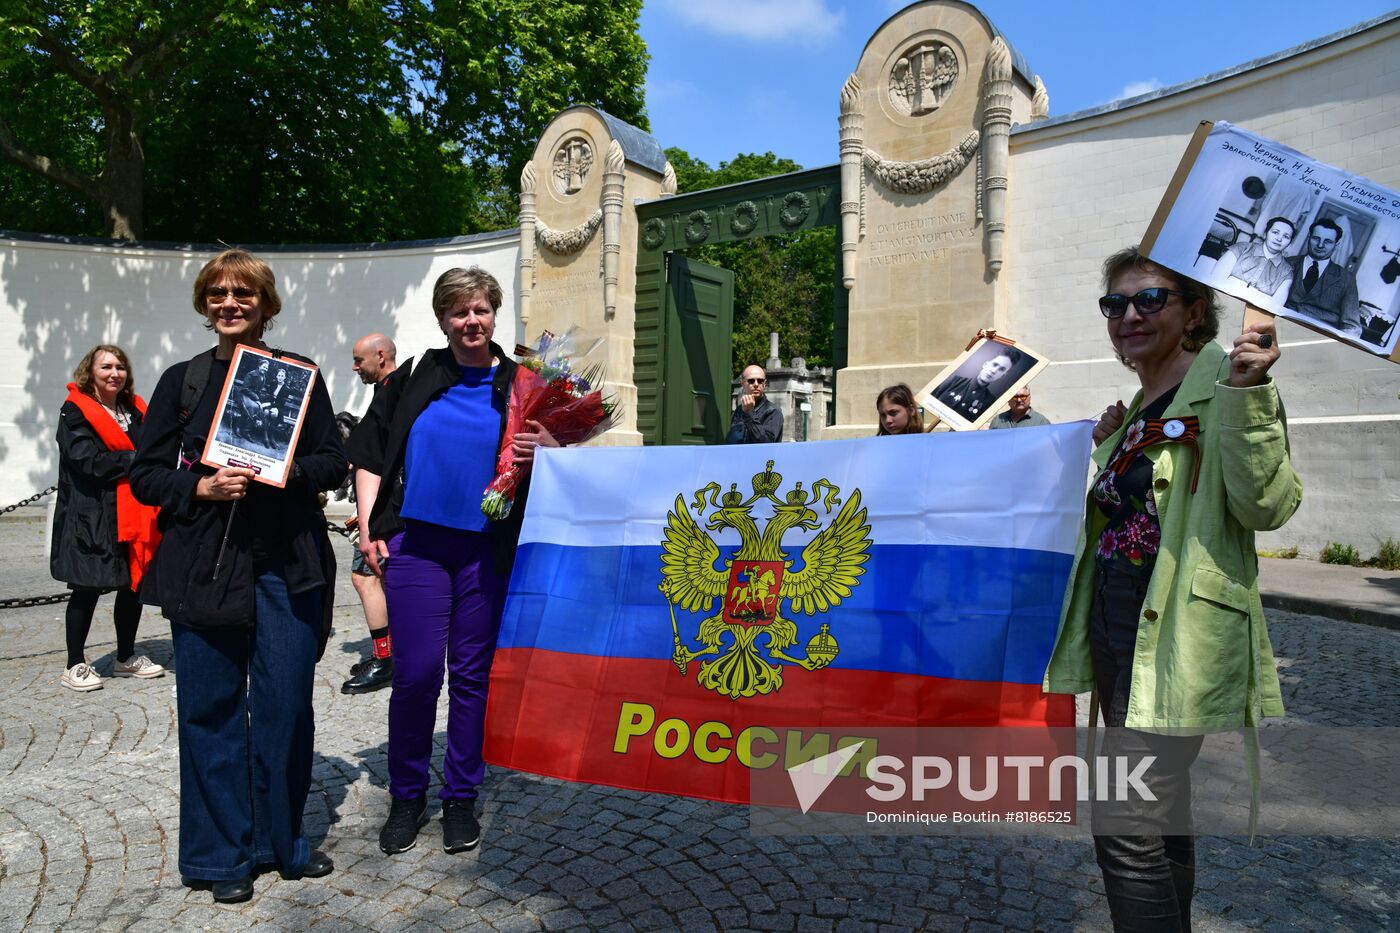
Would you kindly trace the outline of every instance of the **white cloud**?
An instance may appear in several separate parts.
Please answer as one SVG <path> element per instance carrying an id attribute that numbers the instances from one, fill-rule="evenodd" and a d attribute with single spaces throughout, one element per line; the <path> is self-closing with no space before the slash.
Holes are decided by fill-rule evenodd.
<path id="1" fill-rule="evenodd" d="M 1122 100 L 1150 93 L 1164 87 L 1163 83 L 1159 79 L 1153 78 L 1147 80 L 1131 82 L 1125 86 L 1112 100 Z"/>
<path id="2" fill-rule="evenodd" d="M 720 35 L 760 41 L 787 39 L 816 43 L 823 43 L 836 37 L 845 21 L 845 12 L 829 9 L 826 0 L 665 0 L 663 6 L 686 24 Z"/>

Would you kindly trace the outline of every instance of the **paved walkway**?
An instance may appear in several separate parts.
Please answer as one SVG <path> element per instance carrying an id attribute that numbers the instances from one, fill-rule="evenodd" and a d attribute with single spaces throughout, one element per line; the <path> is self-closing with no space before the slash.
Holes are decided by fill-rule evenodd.
<path id="1" fill-rule="evenodd" d="M 1358 622 L 1400 630 L 1400 572 L 1324 564 L 1310 560 L 1260 559 L 1260 589 L 1266 608 L 1320 615 L 1330 618 Z"/>
<path id="2" fill-rule="evenodd" d="M 337 687 L 366 646 L 362 618 L 347 580 L 341 580 L 337 632 L 318 671 L 315 781 L 306 821 L 313 840 L 333 855 L 338 869 L 324 880 L 289 882 L 262 875 L 250 903 L 223 907 L 181 886 L 174 862 L 178 822 L 173 676 L 154 681 L 110 680 L 103 691 L 79 696 L 61 688 L 61 605 L 0 612 L 0 930 L 500 930 L 1100 930 L 1109 927 L 1102 886 L 1086 839 L 936 837 L 780 838 L 750 835 L 745 808 L 572 784 L 493 768 L 484 787 L 483 846 L 459 857 L 441 853 L 436 823 L 428 825 L 417 849 L 391 859 L 378 853 L 375 834 L 387 807 L 385 748 L 386 693 L 343 697 Z M 1273 930 L 1375 930 L 1394 926 L 1400 916 L 1400 843 L 1393 839 L 1262 837 L 1252 849 L 1237 840 L 1202 837 L 1195 929 L 1202 931 Z M 1339 725 L 1400 726 L 1400 632 L 1273 609 L 1270 620 L 1291 717 Z M 41 522 L 0 522 L 1 597 L 54 592 L 42 559 Z M 89 645 L 100 672 L 111 665 L 110 601 L 103 600 Z M 169 630 L 153 615 L 144 624 L 140 647 L 162 664 L 170 661 Z"/>

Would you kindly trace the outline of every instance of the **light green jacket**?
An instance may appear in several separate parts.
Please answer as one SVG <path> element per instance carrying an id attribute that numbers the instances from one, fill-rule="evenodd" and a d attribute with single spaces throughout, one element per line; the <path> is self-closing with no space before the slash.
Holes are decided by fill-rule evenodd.
<path id="1" fill-rule="evenodd" d="M 1244 390 L 1228 386 L 1229 358 L 1217 344 L 1209 343 L 1192 365 L 1163 417 L 1199 417 L 1201 462 L 1196 492 L 1190 490 L 1196 454 L 1190 444 L 1166 442 L 1144 451 L 1153 462 L 1153 486 L 1162 539 L 1139 619 L 1126 727 L 1142 729 L 1225 729 L 1256 724 L 1262 717 L 1283 715 L 1280 688 L 1257 585 L 1258 565 L 1253 533 L 1283 526 L 1301 502 L 1302 482 L 1291 466 L 1282 405 L 1273 382 Z M 1082 693 L 1094 688 L 1088 633 L 1094 572 L 1094 554 L 1105 519 L 1090 500 L 1085 535 L 1076 554 L 1054 648 L 1043 682 L 1047 693 Z M 1135 423 L 1142 398 L 1139 392 L 1121 429 L 1097 447 L 1092 458 L 1101 472 L 1127 426 Z"/>

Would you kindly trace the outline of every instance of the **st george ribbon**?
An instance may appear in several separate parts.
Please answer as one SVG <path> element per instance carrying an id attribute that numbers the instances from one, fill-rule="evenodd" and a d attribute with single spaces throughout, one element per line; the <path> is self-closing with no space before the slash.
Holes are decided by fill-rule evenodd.
<path id="1" fill-rule="evenodd" d="M 1073 726 L 1073 697 L 1045 695 L 1040 689 L 1083 516 L 1092 424 L 1076 423 L 1018 430 L 748 446 L 539 450 L 492 673 L 485 750 L 491 763 L 567 780 L 748 803 L 751 770 L 788 766 L 858 741 L 862 730 L 918 726 Z"/>

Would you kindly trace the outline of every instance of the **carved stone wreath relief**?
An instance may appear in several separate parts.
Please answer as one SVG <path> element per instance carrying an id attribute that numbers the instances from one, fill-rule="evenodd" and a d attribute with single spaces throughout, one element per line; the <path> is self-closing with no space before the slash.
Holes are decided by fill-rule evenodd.
<path id="1" fill-rule="evenodd" d="M 556 191 L 565 196 L 574 194 L 581 190 L 593 165 L 594 158 L 592 148 L 587 141 L 579 137 L 574 137 L 565 140 L 555 154 L 553 162 L 553 172 Z"/>
<path id="2" fill-rule="evenodd" d="M 990 44 L 980 80 L 983 109 L 981 129 L 971 129 L 957 145 L 928 158 L 912 161 L 886 160 L 866 143 L 862 102 L 866 93 L 856 73 L 849 76 L 841 91 L 839 120 L 842 193 L 840 220 L 842 281 L 847 290 L 855 286 L 859 243 L 865 236 L 867 176 L 888 191 L 907 197 L 926 197 L 941 189 L 976 159 L 977 175 L 975 199 L 977 223 L 985 223 L 987 271 L 996 276 L 1002 267 L 1013 78 L 1012 55 L 1004 40 L 998 36 Z M 890 66 L 884 90 L 889 109 L 900 115 L 917 117 L 932 113 L 946 102 L 958 80 L 960 69 L 958 54 L 948 45 L 934 39 L 911 40 Z M 1048 111 L 1047 94 L 1037 91 L 1036 113 Z"/>
<path id="3" fill-rule="evenodd" d="M 888 83 L 889 102 L 896 111 L 906 116 L 919 116 L 936 111 L 951 92 L 958 78 L 959 68 L 957 56 L 946 44 L 936 41 L 924 41 L 910 48 L 895 61 L 890 73 Z"/>

